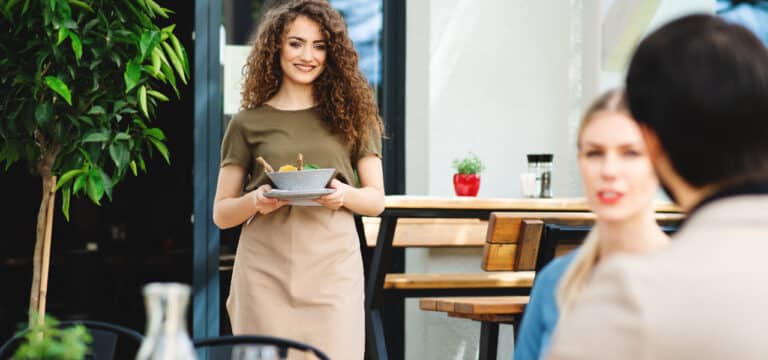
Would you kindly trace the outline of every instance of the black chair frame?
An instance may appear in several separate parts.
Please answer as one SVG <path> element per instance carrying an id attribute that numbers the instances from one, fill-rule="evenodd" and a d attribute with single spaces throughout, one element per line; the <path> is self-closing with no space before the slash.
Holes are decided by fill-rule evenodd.
<path id="1" fill-rule="evenodd" d="M 330 360 L 328 356 L 318 349 L 310 345 L 282 338 L 268 336 L 250 335 L 233 335 L 199 339 L 193 341 L 196 350 L 207 347 L 213 347 L 225 345 L 234 346 L 232 345 L 251 344 L 273 345 L 278 348 L 281 358 L 286 358 L 288 349 L 293 348 L 305 352 L 312 352 L 319 360 Z"/>

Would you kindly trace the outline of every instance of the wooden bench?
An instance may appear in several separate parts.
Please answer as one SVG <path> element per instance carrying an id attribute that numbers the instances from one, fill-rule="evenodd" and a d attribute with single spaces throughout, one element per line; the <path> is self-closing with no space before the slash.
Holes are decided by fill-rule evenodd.
<path id="1" fill-rule="evenodd" d="M 488 221 L 479 219 L 431 218 L 407 218 L 399 220 L 394 236 L 392 246 L 401 248 L 412 247 L 444 248 L 449 247 L 482 247 L 485 242 Z M 363 217 L 362 221 L 365 230 L 366 246 L 375 248 L 380 224 L 380 218 Z"/>
<path id="2" fill-rule="evenodd" d="M 488 359 L 493 360 L 497 358 L 499 324 L 512 324 L 514 331 L 514 336 L 516 340 L 523 312 L 529 300 L 529 296 L 496 296 L 492 297 L 481 297 L 431 298 L 420 298 L 420 309 L 427 311 L 443 312 L 452 317 L 468 319 L 481 322 L 480 344 L 479 349 L 480 354 L 479 359 L 484 360 Z"/>

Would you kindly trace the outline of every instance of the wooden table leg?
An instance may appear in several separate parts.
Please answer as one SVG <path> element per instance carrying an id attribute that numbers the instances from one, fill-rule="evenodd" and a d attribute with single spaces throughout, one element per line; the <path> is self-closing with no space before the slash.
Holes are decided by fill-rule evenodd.
<path id="1" fill-rule="evenodd" d="M 486 322 L 481 322 L 480 347 L 479 360 L 496 360 L 497 358 L 499 324 L 495 322 Z"/>

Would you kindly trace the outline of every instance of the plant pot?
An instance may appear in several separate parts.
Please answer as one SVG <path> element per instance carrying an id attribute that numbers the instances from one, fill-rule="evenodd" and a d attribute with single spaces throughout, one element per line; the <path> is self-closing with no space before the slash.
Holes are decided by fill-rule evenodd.
<path id="1" fill-rule="evenodd" d="M 455 192 L 457 196 L 476 196 L 479 190 L 480 184 L 480 178 L 479 174 L 462 174 L 458 173 L 453 175 L 453 183 Z"/>

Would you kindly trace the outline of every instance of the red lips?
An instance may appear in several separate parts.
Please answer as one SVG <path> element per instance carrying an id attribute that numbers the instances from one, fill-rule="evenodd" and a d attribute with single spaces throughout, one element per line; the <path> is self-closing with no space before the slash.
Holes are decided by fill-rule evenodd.
<path id="1" fill-rule="evenodd" d="M 597 199 L 602 203 L 606 205 L 612 205 L 618 203 L 624 195 L 624 193 L 612 190 L 602 190 L 597 192 Z"/>

